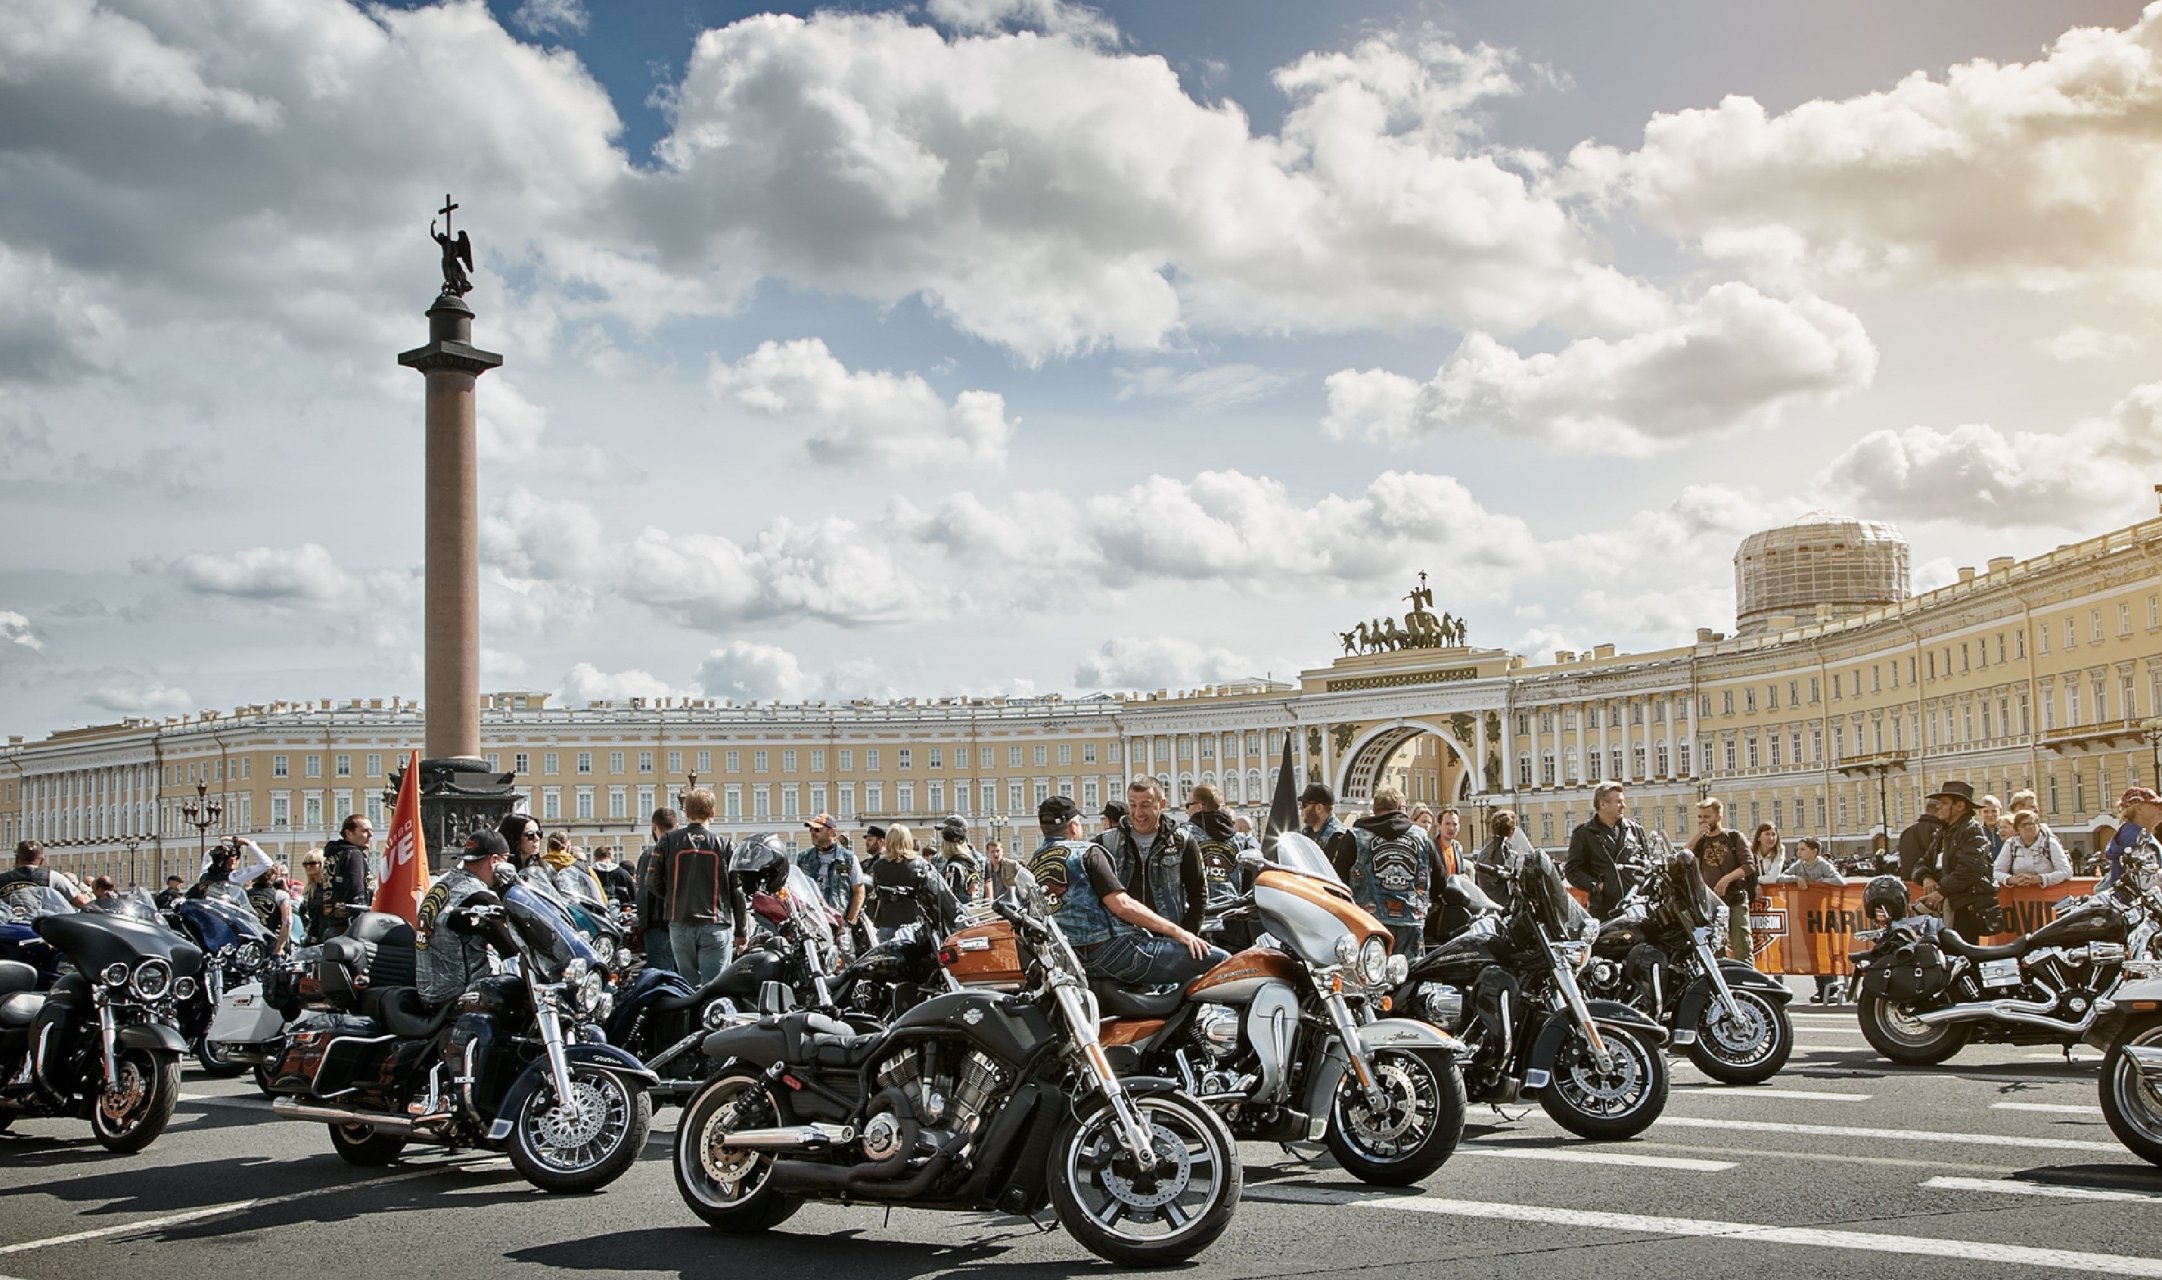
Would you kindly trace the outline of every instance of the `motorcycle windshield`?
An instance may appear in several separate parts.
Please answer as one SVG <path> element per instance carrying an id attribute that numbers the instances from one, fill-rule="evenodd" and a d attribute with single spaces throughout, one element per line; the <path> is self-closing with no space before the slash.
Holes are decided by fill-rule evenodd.
<path id="1" fill-rule="evenodd" d="M 831 915 L 822 894 L 806 873 L 799 867 L 791 866 L 787 877 L 785 897 L 790 906 L 793 919 L 829 947 L 835 943 Z"/>
<path id="2" fill-rule="evenodd" d="M 106 913 L 153 925 L 162 925 L 162 920 L 153 900 L 146 891 L 138 887 L 129 890 L 102 904 L 102 908 Z"/>
<path id="3" fill-rule="evenodd" d="M 566 907 L 555 895 L 535 892 L 531 884 L 522 880 L 504 891 L 503 898 L 509 920 L 537 977 L 551 982 L 560 980 L 564 970 L 573 959 L 582 959 L 589 965 L 595 962 L 594 953 L 576 928 Z"/>
<path id="4" fill-rule="evenodd" d="M 598 911 L 605 911 L 607 905 L 593 877 L 582 868 L 577 868 L 574 875 L 560 877 L 556 887 L 560 895 L 574 904 Z"/>
<path id="5" fill-rule="evenodd" d="M 1348 889 L 1318 845 L 1310 838 L 1300 832 L 1280 832 L 1268 857 L 1280 869 L 1326 881 L 1339 887 Z"/>
<path id="6" fill-rule="evenodd" d="M 97 911 L 83 911 L 42 917 L 35 926 L 39 935 L 64 953 L 80 972 L 94 973 L 114 963 L 133 965 L 149 957 L 168 960 L 175 976 L 193 976 L 201 971 L 203 955 L 198 947 L 167 928 Z"/>
<path id="7" fill-rule="evenodd" d="M 71 901 L 51 886 L 20 882 L 0 889 L 0 920 L 21 924 L 29 924 L 47 916 L 69 913 L 75 910 Z"/>
<path id="8" fill-rule="evenodd" d="M 1517 894 L 1519 903 L 1532 913 L 1536 922 L 1552 941 L 1571 940 L 1578 937 L 1585 914 L 1570 895 L 1560 873 L 1549 856 L 1534 849 L 1523 859 L 1517 871 Z"/>
<path id="9" fill-rule="evenodd" d="M 1705 885 L 1696 859 L 1685 851 L 1673 855 L 1666 863 L 1666 903 L 1679 922 L 1690 928 L 1704 927 L 1711 925 L 1718 905 Z"/>
<path id="10" fill-rule="evenodd" d="M 241 939 L 260 939 L 267 936 L 267 931 L 251 907 L 243 901 L 237 902 L 225 897 L 206 894 L 202 899 L 184 900 L 184 907 L 193 907 L 216 918 Z"/>

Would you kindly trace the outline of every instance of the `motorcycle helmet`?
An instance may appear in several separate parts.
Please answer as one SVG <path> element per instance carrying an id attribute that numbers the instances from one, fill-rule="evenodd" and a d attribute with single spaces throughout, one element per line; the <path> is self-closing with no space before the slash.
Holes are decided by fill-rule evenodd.
<path id="1" fill-rule="evenodd" d="M 1883 910 L 1886 920 L 1899 920 L 1907 914 L 1909 902 L 1906 883 L 1897 875 L 1880 875 L 1870 880 L 1866 886 L 1863 901 L 1865 918 L 1874 921 L 1879 911 Z"/>
<path id="2" fill-rule="evenodd" d="M 729 869 L 730 874 L 746 897 L 756 893 L 777 894 L 785 883 L 792 863 L 777 838 L 768 832 L 749 837 L 735 847 Z"/>

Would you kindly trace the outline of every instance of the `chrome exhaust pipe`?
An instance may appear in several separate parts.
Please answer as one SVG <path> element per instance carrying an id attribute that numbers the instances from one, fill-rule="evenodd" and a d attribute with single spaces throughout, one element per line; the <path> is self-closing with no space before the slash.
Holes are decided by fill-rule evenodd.
<path id="1" fill-rule="evenodd" d="M 309 1104 L 290 1097 L 272 1099 L 271 1110 L 275 1118 L 339 1125 L 364 1125 L 386 1135 L 425 1140 L 429 1130 L 452 1119 L 448 1113 L 413 1117 Z"/>
<path id="2" fill-rule="evenodd" d="M 2021 1015 L 2045 1015 L 2055 1007 L 2055 1002 L 2032 1002 L 2005 999 L 2001 1000 L 1959 1004 L 1916 1014 L 1916 1020 L 1928 1025 L 1993 1019 L 2022 1020 Z M 2060 1024 L 2057 1019 L 2044 1019 L 2054 1025 Z"/>
<path id="3" fill-rule="evenodd" d="M 856 1133 L 853 1127 L 814 1122 L 788 1127 L 745 1131 L 728 1136 L 721 1145 L 728 1148 L 776 1152 L 817 1152 L 849 1144 L 855 1140 Z"/>

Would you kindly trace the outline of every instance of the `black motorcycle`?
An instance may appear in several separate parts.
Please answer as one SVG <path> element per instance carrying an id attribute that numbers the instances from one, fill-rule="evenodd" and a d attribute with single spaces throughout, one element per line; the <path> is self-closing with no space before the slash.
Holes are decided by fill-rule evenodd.
<path id="1" fill-rule="evenodd" d="M 512 882 L 497 896 L 485 892 L 446 913 L 444 928 L 483 935 L 508 962 L 505 974 L 481 980 L 460 999 L 431 1009 L 412 987 L 387 987 L 368 981 L 369 952 L 389 940 L 355 937 L 370 921 L 323 945 L 317 1006 L 288 1027 L 286 1051 L 270 1073 L 274 1116 L 328 1125 L 333 1148 L 351 1163 L 368 1167 L 388 1163 L 410 1142 L 504 1150 L 525 1180 L 549 1192 L 591 1191 L 613 1182 L 635 1162 L 649 1132 L 655 1075 L 623 1050 L 601 1042 L 598 1023 L 609 1012 L 605 978 L 559 901 Z"/>
<path id="2" fill-rule="evenodd" d="M 1192 1257 L 1223 1233 L 1236 1209 L 1242 1181 L 1236 1145 L 1219 1117 L 1167 1079 L 1122 1081 L 1112 1072 L 1099 1037 L 1100 1010 L 1081 965 L 1055 926 L 1002 903 L 997 910 L 1012 923 L 1028 979 L 1020 992 L 973 990 L 934 996 L 878 1032 L 861 1033 L 826 1015 L 808 1011 L 768 1017 L 710 1035 L 702 1049 L 722 1066 L 687 1104 L 674 1148 L 675 1176 L 684 1201 L 705 1222 L 727 1233 L 760 1232 L 779 1225 L 810 1200 L 1035 1215 L 1048 1206 L 1076 1240 L 1101 1257 L 1134 1266 L 1164 1266 Z"/>
<path id="3" fill-rule="evenodd" d="M 255 1063 L 229 1053 L 209 1033 L 229 990 L 262 981 L 271 965 L 276 942 L 250 906 L 215 892 L 179 901 L 162 916 L 167 925 L 195 944 L 206 957 L 199 989 L 177 1005 L 178 1025 L 205 1075 L 222 1078 L 237 1076 Z"/>
<path id="4" fill-rule="evenodd" d="M 1793 994 L 1782 982 L 1737 959 L 1720 959 L 1716 950 L 1725 935 L 1716 918 L 1717 904 L 1705 888 L 1694 856 L 1675 851 L 1658 836 L 1660 860 L 1638 873 L 1629 893 L 1600 928 L 1581 984 L 1587 995 L 1633 1005 L 1667 1028 L 1675 1048 L 1687 1048 L 1691 1062 L 1708 1077 L 1730 1084 L 1757 1084 L 1779 1072 L 1791 1056 L 1795 1038 L 1787 1008 Z"/>
<path id="5" fill-rule="evenodd" d="M 1907 886 L 1897 876 L 1872 880 L 1864 892 L 1864 913 L 1882 927 L 1855 932 L 1850 959 L 1861 986 L 1857 1010 L 1864 1038 L 1885 1058 L 1903 1065 L 1930 1065 L 1948 1060 L 1969 1042 L 2070 1045 L 2081 1041 L 2116 1006 L 2115 992 L 2127 980 L 2127 961 L 2147 962 L 2162 953 L 2162 896 L 2126 877 L 2104 895 L 2059 901 L 2056 918 L 2034 932 L 1997 946 L 1976 945 L 1934 917 L 1908 914 Z"/>
<path id="6" fill-rule="evenodd" d="M 199 949 L 161 924 L 148 896 L 137 890 L 113 909 L 77 911 L 62 895 L 46 886 L 18 884 L 0 904 L 17 921 L 29 924 L 73 966 L 45 991 L 38 991 L 39 971 L 18 961 L 0 961 L 0 1129 L 22 1116 L 87 1118 L 97 1141 L 109 1150 L 131 1154 L 150 1145 L 166 1127 L 179 1096 L 180 1058 L 187 1048 L 175 1024 L 174 1003 L 195 993 L 204 959 Z"/>
<path id="7" fill-rule="evenodd" d="M 1470 1100 L 1503 1103 L 1533 1094 L 1558 1125 L 1582 1137 L 1604 1140 L 1632 1137 L 1662 1114 L 1670 1086 L 1664 1053 L 1667 1031 L 1645 1013 L 1626 1004 L 1586 997 L 1577 976 L 1590 960 L 1599 925 L 1573 901 L 1551 859 L 1518 837 L 1509 867 L 1510 905 L 1502 909 L 1465 876 L 1449 877 L 1442 893 L 1472 919 L 1466 931 L 1424 954 L 1391 996 L 1391 1008 L 1446 1030 L 1472 1046 L 1471 1057 L 1460 1064 Z"/>
<path id="8" fill-rule="evenodd" d="M 679 974 L 648 967 L 621 989 L 615 1008 L 604 1024 L 608 1043 L 628 1051 L 661 1077 L 653 1092 L 656 1105 L 682 1101 L 705 1080 L 707 1061 L 697 1050 L 709 1033 L 754 1015 L 760 1009 L 778 1013 L 797 1007 L 830 1009 L 834 999 L 827 985 L 838 953 L 831 915 L 808 876 L 791 865 L 783 894 L 754 893 L 750 905 L 761 927 L 748 949 L 713 979 L 697 989 Z"/>

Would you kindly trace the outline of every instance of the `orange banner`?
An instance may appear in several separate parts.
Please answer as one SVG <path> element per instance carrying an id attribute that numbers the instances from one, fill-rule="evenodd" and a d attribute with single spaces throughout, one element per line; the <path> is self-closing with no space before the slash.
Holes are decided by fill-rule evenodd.
<path id="1" fill-rule="evenodd" d="M 427 853 L 421 828 L 418 783 L 419 752 L 415 749 L 409 756 L 394 804 L 385 849 L 385 874 L 372 902 L 372 910 L 399 915 L 410 923 L 417 921 L 418 904 L 428 888 Z"/>
<path id="2" fill-rule="evenodd" d="M 1768 886 L 1751 910 L 1756 967 L 1766 973 L 1796 975 L 1844 975 L 1851 971 L 1848 957 L 1854 932 L 1875 926 L 1862 921 L 1862 903 L 1866 880 L 1856 878 L 1839 887 L 1784 885 Z M 2097 878 L 2074 878 L 2049 887 L 2031 886 L 2000 888 L 1997 897 L 2006 917 L 2007 931 L 1978 941 L 1990 944 L 2007 942 L 2041 928 L 2056 917 L 2056 904 L 2065 899 L 2092 894 Z M 1572 887 L 1571 894 L 1582 904 L 1586 895 Z"/>

